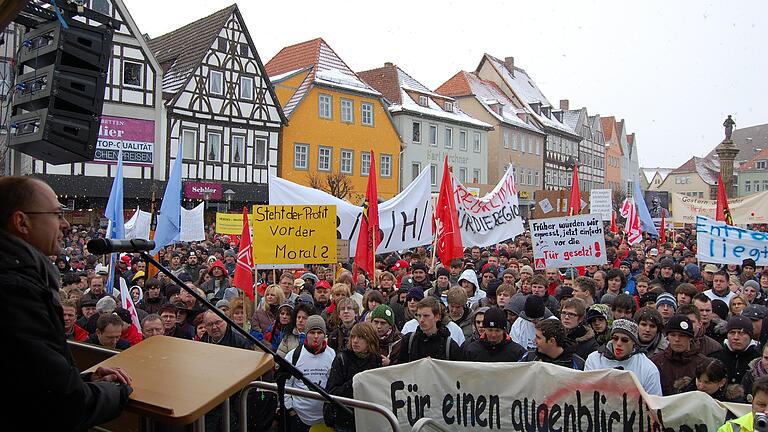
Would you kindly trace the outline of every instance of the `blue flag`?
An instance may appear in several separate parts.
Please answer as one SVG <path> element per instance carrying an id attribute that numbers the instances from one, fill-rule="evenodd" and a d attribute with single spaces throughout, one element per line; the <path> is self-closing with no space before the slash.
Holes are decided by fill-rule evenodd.
<path id="1" fill-rule="evenodd" d="M 639 182 L 635 181 L 634 184 L 634 198 L 637 206 L 638 216 L 642 231 L 658 237 L 658 233 L 648 210 L 641 190 L 640 189 Z"/>
<path id="2" fill-rule="evenodd" d="M 156 244 L 155 249 L 151 251 L 152 255 L 156 254 L 160 249 L 179 240 L 181 228 L 181 203 L 182 183 L 181 179 L 182 157 L 182 146 L 180 143 L 177 154 L 171 170 L 165 192 L 163 197 L 154 238 Z"/>
<path id="3" fill-rule="evenodd" d="M 105 212 L 105 216 L 109 221 L 108 231 L 106 235 L 109 239 L 125 239 L 124 210 L 123 173 L 123 169 L 122 146 L 118 153 L 118 159 L 117 168 L 109 198 Z M 114 253 L 110 257 L 109 275 L 105 289 L 107 293 L 112 294 L 114 286 L 115 258 Z"/>

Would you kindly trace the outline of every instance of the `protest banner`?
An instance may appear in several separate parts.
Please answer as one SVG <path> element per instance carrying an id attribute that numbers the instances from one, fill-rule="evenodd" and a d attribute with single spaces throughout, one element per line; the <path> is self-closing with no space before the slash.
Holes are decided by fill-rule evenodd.
<path id="1" fill-rule="evenodd" d="M 216 221 L 215 232 L 219 234 L 236 235 L 240 235 L 243 228 L 242 214 L 236 213 L 230 214 L 228 213 L 216 212 Z"/>
<path id="2" fill-rule="evenodd" d="M 703 392 L 691 392 L 665 397 L 647 395 L 632 372 L 614 369 L 585 372 L 541 362 L 519 363 L 495 363 L 453 362 L 428 358 L 406 364 L 368 370 L 353 376 L 353 388 L 355 399 L 376 403 L 390 409 L 398 419 L 401 430 L 409 430 L 421 418 L 431 418 L 446 430 L 573 431 L 608 431 L 612 430 L 649 431 L 714 431 L 725 421 L 726 409 Z M 383 417 L 368 411 L 360 410 L 355 413 L 357 430 L 389 430 Z"/>
<path id="3" fill-rule="evenodd" d="M 604 221 L 611 221 L 613 209 L 612 202 L 612 189 L 590 189 L 590 214 L 600 214 Z"/>
<path id="4" fill-rule="evenodd" d="M 465 247 L 478 246 L 483 247 L 493 245 L 516 236 L 524 232 L 523 221 L 520 212 L 517 188 L 515 184 L 513 168 L 511 164 L 502 178 L 495 188 L 488 194 L 479 198 L 473 195 L 471 191 L 453 176 L 455 197 L 459 224 L 461 228 L 462 243 Z"/>
<path id="5" fill-rule="evenodd" d="M 767 191 L 739 198 L 729 198 L 728 202 L 734 224 L 740 225 L 768 223 L 768 191 Z M 672 219 L 675 223 L 684 223 L 695 224 L 699 215 L 714 219 L 716 216 L 716 200 L 708 200 L 690 197 L 679 193 L 672 193 L 671 205 Z"/>
<path id="6" fill-rule="evenodd" d="M 741 265 L 744 259 L 751 258 L 755 260 L 757 266 L 763 266 L 768 265 L 768 233 L 749 230 L 735 226 L 729 226 L 725 222 L 719 221 L 703 216 L 696 217 L 697 258 L 702 262 L 710 263 L 733 264 Z"/>
<path id="7" fill-rule="evenodd" d="M 125 222 L 125 239 L 150 239 L 151 221 L 151 213 L 143 211 L 137 207 L 136 211 L 130 219 Z"/>
<path id="8" fill-rule="evenodd" d="M 569 207 L 570 191 L 564 189 L 562 190 L 538 190 L 534 192 L 534 200 L 536 204 L 533 208 L 532 217 L 536 219 L 567 216 Z M 591 199 L 590 193 L 586 191 L 581 191 L 581 210 L 583 211 L 587 206 L 591 205 L 590 199 Z"/>
<path id="9" fill-rule="evenodd" d="M 382 240 L 377 249 L 377 253 L 383 253 L 397 251 L 431 243 L 433 238 L 432 225 L 432 217 L 433 209 L 431 195 L 430 170 L 426 169 L 399 194 L 392 198 L 379 204 L 379 217 L 380 229 L 383 233 Z M 270 175 L 269 180 L 269 188 L 270 204 L 295 205 L 335 205 L 337 218 L 333 231 L 337 239 L 350 241 L 349 256 L 355 256 L 362 207 L 354 205 L 321 191 L 301 185 Z"/>
<path id="10" fill-rule="evenodd" d="M 530 221 L 534 258 L 534 269 L 571 267 L 606 263 L 604 234 L 602 219 L 599 213 L 559 218 L 535 219 Z"/>
<path id="11" fill-rule="evenodd" d="M 206 239 L 204 223 L 204 203 L 200 203 L 199 205 L 190 210 L 181 208 L 181 221 L 179 241 L 189 242 L 194 241 L 202 241 Z"/>
<path id="12" fill-rule="evenodd" d="M 254 263 L 281 264 L 322 264 L 337 262 L 336 247 L 336 208 L 332 205 L 254 205 L 253 210 L 252 236 L 254 240 L 252 244 Z"/>

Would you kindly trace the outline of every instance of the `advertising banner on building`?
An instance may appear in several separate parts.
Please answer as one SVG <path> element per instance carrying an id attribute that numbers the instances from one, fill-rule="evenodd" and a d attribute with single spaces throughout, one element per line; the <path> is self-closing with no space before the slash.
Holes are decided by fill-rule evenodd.
<path id="1" fill-rule="evenodd" d="M 152 166 L 155 140 L 155 126 L 154 121 L 148 120 L 106 116 L 101 116 L 100 125 L 95 151 L 94 162 L 111 163 L 117 163 L 118 153 L 121 145 L 123 150 L 123 163 L 129 165 Z"/>
<path id="2" fill-rule="evenodd" d="M 730 226 L 723 222 L 703 216 L 696 217 L 697 258 L 702 262 L 740 265 L 747 258 L 752 258 L 758 266 L 768 266 L 768 233 L 750 230 L 734 226 Z"/>
<path id="3" fill-rule="evenodd" d="M 530 221 L 534 258 L 534 269 L 559 268 L 592 265 L 598 265 L 606 263 L 605 244 L 602 219 L 599 213 L 559 218 L 535 219 Z"/>
<path id="4" fill-rule="evenodd" d="M 767 191 L 740 198 L 729 198 L 728 202 L 734 224 L 740 225 L 768 223 L 768 191 Z M 714 219 L 716 211 L 716 200 L 706 200 L 687 196 L 680 193 L 672 193 L 671 208 L 674 222 L 695 224 L 698 215 Z"/>
<path id="5" fill-rule="evenodd" d="M 523 221 L 520 212 L 517 186 L 515 184 L 513 168 L 510 164 L 505 174 L 495 188 L 488 194 L 482 197 L 475 196 L 470 189 L 466 187 L 453 176 L 454 188 L 454 195 L 456 202 L 459 224 L 461 228 L 462 243 L 465 247 L 478 246 L 483 247 L 493 245 L 516 236 L 524 232 Z"/>
<path id="6" fill-rule="evenodd" d="M 433 209 L 429 168 L 425 170 L 401 192 L 389 200 L 379 203 L 379 217 L 380 229 L 383 233 L 382 241 L 377 248 L 377 253 L 393 252 L 431 243 L 433 238 L 432 225 L 432 217 Z M 335 205 L 337 220 L 333 231 L 338 239 L 349 241 L 349 256 L 355 256 L 362 207 L 347 202 L 322 191 L 297 184 L 270 174 L 269 181 L 269 190 L 270 204 L 297 205 Z"/>
<path id="7" fill-rule="evenodd" d="M 541 362 L 509 363 L 454 362 L 428 358 L 406 364 L 368 370 L 353 376 L 353 388 L 355 399 L 379 404 L 394 412 L 401 430 L 410 430 L 420 418 L 432 418 L 440 427 L 450 431 L 480 430 L 525 431 L 713 431 L 725 422 L 726 409 L 704 392 L 691 392 L 665 397 L 647 395 L 633 373 L 625 370 L 609 369 L 585 372 Z M 372 411 L 355 410 L 356 430 L 376 431 L 391 429 L 383 416 Z"/>
<path id="8" fill-rule="evenodd" d="M 188 181 L 184 183 L 184 197 L 188 199 L 205 200 L 209 200 L 216 201 L 221 200 L 223 192 L 222 191 L 222 184 L 209 182 L 192 182 Z"/>
<path id="9" fill-rule="evenodd" d="M 254 261 L 257 265 L 261 263 L 276 264 L 324 264 L 337 262 L 336 215 L 336 207 L 332 205 L 254 205 L 253 210 L 252 236 L 254 240 L 252 244 Z"/>

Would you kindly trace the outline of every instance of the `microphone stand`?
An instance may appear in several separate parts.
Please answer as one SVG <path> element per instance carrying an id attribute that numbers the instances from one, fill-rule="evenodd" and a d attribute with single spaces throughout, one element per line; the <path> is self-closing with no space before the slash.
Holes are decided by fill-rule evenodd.
<path id="1" fill-rule="evenodd" d="M 141 251 L 140 254 L 145 261 L 150 262 L 182 289 L 183 289 L 203 304 L 231 327 L 263 351 L 272 355 L 275 362 L 279 367 L 281 372 L 286 372 L 303 382 L 309 389 L 318 393 L 330 403 L 334 405 L 348 415 L 352 417 L 353 413 L 350 409 L 334 399 L 322 388 L 310 380 L 289 361 L 274 352 L 262 342 L 257 339 L 238 325 L 230 318 L 217 308 L 205 298 L 189 287 L 145 251 Z"/>

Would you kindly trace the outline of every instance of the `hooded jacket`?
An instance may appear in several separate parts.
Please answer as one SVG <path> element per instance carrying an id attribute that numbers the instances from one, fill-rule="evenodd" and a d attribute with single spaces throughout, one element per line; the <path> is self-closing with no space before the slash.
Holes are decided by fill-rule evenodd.
<path id="1" fill-rule="evenodd" d="M 633 352 L 626 358 L 622 360 L 615 359 L 613 352 L 613 344 L 610 340 L 606 345 L 589 355 L 585 362 L 584 371 L 607 369 L 617 369 L 628 370 L 634 372 L 637 378 L 647 393 L 660 396 L 662 395 L 662 391 L 659 371 L 655 364 L 647 357 L 641 353 L 640 349 L 636 346 Z"/>
<path id="2" fill-rule="evenodd" d="M 761 355 L 756 342 L 752 340 L 746 350 L 738 351 L 733 351 L 730 347 L 729 341 L 727 339 L 724 344 L 724 348 L 719 351 L 712 353 L 709 357 L 715 358 L 721 360 L 725 365 L 728 370 L 729 384 L 741 384 L 743 377 L 748 371 L 750 362 Z"/>
<path id="3" fill-rule="evenodd" d="M 206 294 L 221 293 L 219 299 L 223 299 L 223 294 L 227 288 L 231 286 L 229 282 L 227 271 L 223 264 L 220 260 L 215 260 L 208 270 L 208 273 L 211 277 L 211 279 L 202 284 L 201 288 L 205 291 Z M 223 276 L 220 280 L 213 277 L 212 272 L 214 268 L 220 268 L 223 272 Z"/>
<path id="4" fill-rule="evenodd" d="M 673 352 L 671 348 L 667 347 L 664 351 L 656 354 L 650 360 L 655 364 L 659 371 L 663 395 L 667 396 L 685 391 L 685 386 L 689 382 L 683 378 L 695 379 L 695 370 L 700 363 L 706 360 L 706 357 L 697 350 L 691 349 L 683 353 L 679 353 Z"/>
<path id="5" fill-rule="evenodd" d="M 478 340 L 471 342 L 464 347 L 465 361 L 486 362 L 517 362 L 525 353 L 525 349 L 518 344 L 512 341 L 509 335 L 505 334 L 503 340 L 497 344 L 493 344 L 488 341 L 484 335 Z"/>
<path id="6" fill-rule="evenodd" d="M 596 351 L 600 347 L 596 340 L 594 331 L 589 325 L 583 322 L 568 332 L 566 339 L 566 347 L 583 359 L 587 358 L 589 354 Z"/>
<path id="7" fill-rule="evenodd" d="M 468 298 L 467 306 L 474 309 L 477 304 L 479 304 L 480 300 L 486 297 L 486 293 L 481 289 L 477 279 L 477 275 L 473 269 L 464 270 L 458 280 L 458 285 L 461 286 L 461 282 L 465 280 L 473 284 L 475 288 L 474 294 Z"/>

